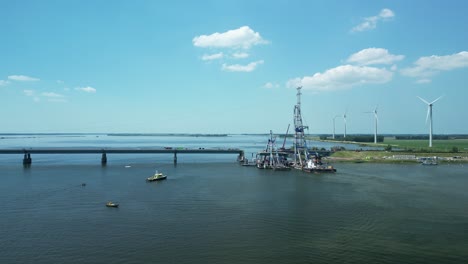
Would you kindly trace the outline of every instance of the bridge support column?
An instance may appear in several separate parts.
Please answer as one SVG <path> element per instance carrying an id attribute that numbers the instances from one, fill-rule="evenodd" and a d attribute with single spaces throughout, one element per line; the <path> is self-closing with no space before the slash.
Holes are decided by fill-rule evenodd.
<path id="1" fill-rule="evenodd" d="M 174 165 L 178 164 L 177 163 L 177 152 L 174 152 Z"/>
<path id="2" fill-rule="evenodd" d="M 30 153 L 25 153 L 24 156 L 23 160 L 23 164 L 24 166 L 28 166 L 32 164 L 32 159 Z"/>
<path id="3" fill-rule="evenodd" d="M 106 166 L 107 162 L 107 158 L 106 153 L 102 153 L 101 161 L 101 165 L 104 166 Z"/>

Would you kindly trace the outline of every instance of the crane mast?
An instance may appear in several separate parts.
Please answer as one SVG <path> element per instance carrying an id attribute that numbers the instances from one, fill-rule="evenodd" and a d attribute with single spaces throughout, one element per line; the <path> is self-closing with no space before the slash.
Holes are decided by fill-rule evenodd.
<path id="1" fill-rule="evenodd" d="M 303 167 L 308 157 L 308 153 L 307 146 L 304 134 L 304 129 L 308 129 L 308 126 L 304 126 L 302 121 L 301 110 L 301 91 L 302 87 L 297 87 L 297 103 L 294 108 L 294 119 L 295 133 L 294 148 L 295 154 L 294 156 L 295 166 Z"/>

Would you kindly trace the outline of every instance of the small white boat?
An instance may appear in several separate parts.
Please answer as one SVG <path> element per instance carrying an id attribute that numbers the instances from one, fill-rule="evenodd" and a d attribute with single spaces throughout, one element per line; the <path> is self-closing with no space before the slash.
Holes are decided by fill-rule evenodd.
<path id="1" fill-rule="evenodd" d="M 112 201 L 110 201 L 106 203 L 106 207 L 114 207 L 116 208 L 120 205 L 119 204 L 111 202 Z"/>
<path id="2" fill-rule="evenodd" d="M 162 173 L 161 173 L 156 170 L 155 174 L 152 176 L 147 178 L 146 180 L 149 181 L 154 181 L 163 180 L 167 178 L 167 176 Z"/>

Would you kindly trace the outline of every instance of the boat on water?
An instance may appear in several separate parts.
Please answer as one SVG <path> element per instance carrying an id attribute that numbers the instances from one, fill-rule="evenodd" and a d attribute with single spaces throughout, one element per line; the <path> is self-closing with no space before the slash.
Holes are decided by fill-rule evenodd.
<path id="1" fill-rule="evenodd" d="M 118 203 L 114 203 L 110 201 L 106 203 L 106 207 L 112 207 L 116 208 L 120 206 L 119 205 Z"/>
<path id="2" fill-rule="evenodd" d="M 431 166 L 438 165 L 438 162 L 435 160 L 426 160 L 421 163 L 422 165 Z"/>
<path id="3" fill-rule="evenodd" d="M 437 157 L 430 157 L 428 158 L 422 158 L 421 163 L 423 165 L 431 166 L 438 165 L 437 159 L 438 161 Z"/>
<path id="4" fill-rule="evenodd" d="M 160 172 L 159 172 L 156 170 L 155 174 L 152 176 L 147 178 L 146 181 L 155 181 L 164 180 L 168 177 L 167 176 Z"/>
<path id="5" fill-rule="evenodd" d="M 305 166 L 301 169 L 305 172 L 312 173 L 335 173 L 336 169 L 332 166 L 323 164 L 319 155 L 315 154 L 313 157 L 307 160 Z"/>

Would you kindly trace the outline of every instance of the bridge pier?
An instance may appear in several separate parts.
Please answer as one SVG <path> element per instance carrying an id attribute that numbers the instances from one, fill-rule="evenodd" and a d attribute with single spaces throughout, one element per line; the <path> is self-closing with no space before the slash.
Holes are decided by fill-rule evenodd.
<path id="1" fill-rule="evenodd" d="M 107 158 L 106 153 L 102 153 L 101 161 L 101 165 L 104 166 L 106 166 L 107 162 Z"/>
<path id="2" fill-rule="evenodd" d="M 25 153 L 24 156 L 23 160 L 23 164 L 24 166 L 28 166 L 32 164 L 32 159 L 30 153 Z"/>
<path id="3" fill-rule="evenodd" d="M 174 152 L 174 165 L 178 164 L 177 163 L 177 152 Z"/>

